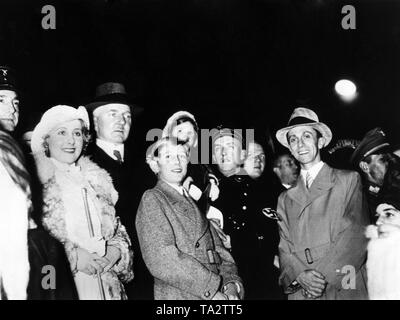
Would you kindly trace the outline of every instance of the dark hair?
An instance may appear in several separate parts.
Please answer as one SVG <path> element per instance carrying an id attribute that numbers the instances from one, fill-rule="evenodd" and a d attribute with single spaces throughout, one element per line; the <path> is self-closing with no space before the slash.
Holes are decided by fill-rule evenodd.
<path id="1" fill-rule="evenodd" d="M 176 125 L 171 127 L 171 132 L 173 128 L 181 124 L 186 122 L 190 122 L 193 126 L 196 132 L 197 133 L 199 129 L 197 123 L 191 118 L 187 116 L 181 116 L 183 117 L 179 117 L 176 121 Z"/>
<path id="2" fill-rule="evenodd" d="M 273 168 L 278 168 L 280 164 L 281 160 L 282 157 L 287 156 L 293 159 L 294 160 L 295 160 L 293 156 L 289 153 L 285 152 L 284 153 L 280 153 L 274 158 L 273 163 Z"/>

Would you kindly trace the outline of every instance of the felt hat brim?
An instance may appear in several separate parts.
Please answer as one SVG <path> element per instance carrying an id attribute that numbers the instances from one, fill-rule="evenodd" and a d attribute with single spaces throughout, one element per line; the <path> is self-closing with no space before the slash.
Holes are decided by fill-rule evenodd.
<path id="1" fill-rule="evenodd" d="M 136 104 L 131 102 L 127 100 L 126 96 L 121 94 L 108 94 L 110 95 L 105 95 L 96 99 L 92 102 L 88 104 L 85 106 L 87 110 L 92 112 L 97 108 L 101 106 L 109 104 L 116 103 L 127 105 L 130 107 L 132 115 L 134 116 L 138 115 L 142 113 L 144 109 Z"/>

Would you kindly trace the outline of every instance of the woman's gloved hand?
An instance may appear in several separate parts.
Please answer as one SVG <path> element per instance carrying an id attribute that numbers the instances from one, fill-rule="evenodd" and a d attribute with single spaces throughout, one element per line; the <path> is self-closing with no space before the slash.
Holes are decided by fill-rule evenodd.
<path id="1" fill-rule="evenodd" d="M 121 253 L 120 249 L 114 246 L 108 245 L 107 246 L 106 251 L 106 255 L 105 256 L 100 258 L 98 261 L 104 269 L 103 273 L 108 271 L 119 261 L 121 257 Z"/>
<path id="2" fill-rule="evenodd" d="M 85 273 L 89 275 L 99 274 L 103 272 L 103 267 L 99 260 L 103 258 L 99 256 L 99 255 L 95 253 L 91 253 L 85 249 L 81 248 L 77 248 L 77 270 Z"/>
<path id="3" fill-rule="evenodd" d="M 210 180 L 211 186 L 209 195 L 211 200 L 212 201 L 216 201 L 214 200 L 218 199 L 220 191 L 218 186 L 214 179 Z"/>

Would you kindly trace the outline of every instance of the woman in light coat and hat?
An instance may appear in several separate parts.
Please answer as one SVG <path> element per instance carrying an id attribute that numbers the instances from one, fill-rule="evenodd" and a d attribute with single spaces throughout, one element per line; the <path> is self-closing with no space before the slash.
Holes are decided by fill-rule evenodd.
<path id="1" fill-rule="evenodd" d="M 114 208 L 118 195 L 114 188 L 109 174 L 82 154 L 89 140 L 89 122 L 85 107 L 74 108 L 69 106 L 59 105 L 46 111 L 32 133 L 31 147 L 36 163 L 39 177 L 43 186 L 43 226 L 64 245 L 70 264 L 80 300 L 117 300 L 126 298 L 122 282 L 127 282 L 133 279 L 132 263 L 133 253 L 130 247 L 130 240 L 124 227 L 116 217 Z"/>

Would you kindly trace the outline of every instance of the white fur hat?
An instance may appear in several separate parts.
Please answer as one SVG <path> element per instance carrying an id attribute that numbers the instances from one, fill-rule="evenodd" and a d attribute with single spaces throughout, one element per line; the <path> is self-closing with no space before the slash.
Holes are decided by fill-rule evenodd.
<path id="1" fill-rule="evenodd" d="M 70 106 L 64 105 L 58 105 L 51 108 L 44 113 L 40 121 L 36 126 L 33 131 L 31 141 L 31 148 L 33 154 L 44 152 L 43 140 L 46 135 L 58 125 L 68 121 L 77 120 L 82 120 L 87 128 L 89 129 L 89 119 L 88 114 L 84 106 L 79 106 L 77 109 Z"/>
<path id="2" fill-rule="evenodd" d="M 177 124 L 177 120 L 184 117 L 187 117 L 193 120 L 197 127 L 197 123 L 193 115 L 190 113 L 186 111 L 179 111 L 175 113 L 168 119 L 163 131 L 162 137 L 166 137 L 169 136 L 170 133 L 174 126 L 175 127 Z"/>

